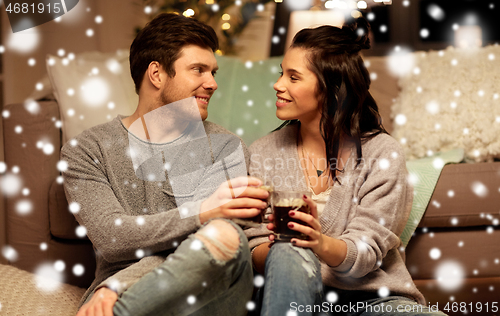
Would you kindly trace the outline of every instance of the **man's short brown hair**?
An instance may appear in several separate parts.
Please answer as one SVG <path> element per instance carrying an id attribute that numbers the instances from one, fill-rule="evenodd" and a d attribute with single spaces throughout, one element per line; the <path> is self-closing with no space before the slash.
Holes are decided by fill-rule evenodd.
<path id="1" fill-rule="evenodd" d="M 162 13 L 157 16 L 144 27 L 138 34 L 131 45 L 129 58 L 130 64 L 131 75 L 135 85 L 136 92 L 139 93 L 144 74 L 152 61 L 158 61 L 170 77 L 175 77 L 174 63 L 180 56 L 181 49 L 187 45 L 196 45 L 200 47 L 210 49 L 215 52 L 218 48 L 218 39 L 213 28 L 193 18 L 188 18 L 181 15 L 170 13 Z"/>

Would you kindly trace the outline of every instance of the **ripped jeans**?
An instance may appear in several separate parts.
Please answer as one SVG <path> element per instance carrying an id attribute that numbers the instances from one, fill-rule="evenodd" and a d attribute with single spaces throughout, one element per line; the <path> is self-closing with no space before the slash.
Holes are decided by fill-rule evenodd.
<path id="1" fill-rule="evenodd" d="M 276 242 L 271 248 L 266 258 L 265 281 L 262 301 L 261 316 L 287 316 L 310 315 L 327 316 L 331 315 L 354 316 L 411 315 L 446 316 L 444 313 L 419 304 L 411 299 L 401 296 L 379 297 L 377 293 L 362 291 L 349 291 L 332 288 L 323 285 L 321 275 L 321 267 L 318 259 L 310 249 L 296 247 L 289 243 Z M 326 301 L 324 293 L 335 292 L 339 300 L 333 305 Z M 260 288 L 257 295 L 262 295 L 262 288 Z M 348 309 L 343 307 L 353 307 Z M 399 307 L 401 311 L 397 312 Z"/>
<path id="2" fill-rule="evenodd" d="M 118 316 L 175 315 L 219 315 L 223 316 L 246 315 L 246 304 L 251 299 L 253 283 L 253 276 L 248 243 L 245 235 L 239 226 L 230 220 L 222 219 L 217 219 L 210 222 L 212 226 L 205 225 L 181 243 L 174 253 L 168 256 L 166 260 L 151 272 L 147 274 L 123 293 L 116 303 L 113 309 L 113 314 Z M 236 251 L 230 252 L 220 241 L 229 236 L 225 234 L 214 237 L 214 224 L 223 221 L 232 225 L 223 227 L 228 228 L 234 227 L 235 231 L 231 232 L 234 237 L 239 236 L 239 245 Z M 230 256 L 225 260 L 220 260 L 206 247 L 205 242 L 209 242 L 213 250 L 219 252 L 219 257 Z"/>
<path id="3" fill-rule="evenodd" d="M 278 242 L 271 247 L 266 259 L 265 278 L 265 282 L 261 313 L 264 316 L 286 316 L 286 311 L 290 310 L 290 306 L 291 302 L 297 302 L 298 305 L 304 305 L 321 304 L 323 297 L 323 287 L 321 275 L 321 270 L 319 261 L 311 250 L 294 246 L 290 243 Z"/>

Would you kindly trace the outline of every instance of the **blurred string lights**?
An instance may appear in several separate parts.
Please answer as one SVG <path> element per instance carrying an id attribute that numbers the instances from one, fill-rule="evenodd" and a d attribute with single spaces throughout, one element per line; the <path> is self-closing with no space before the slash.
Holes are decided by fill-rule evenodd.
<path id="1" fill-rule="evenodd" d="M 498 18 L 498 7 L 495 5 L 497 1 L 489 0 L 477 0 L 473 1 L 465 0 L 448 1 L 442 0 L 420 0 L 419 4 L 420 30 L 419 36 L 422 42 L 433 43 L 443 42 L 452 43 L 457 47 L 463 48 L 480 47 L 485 43 L 491 43 L 500 40 L 500 21 Z"/>
<path id="2" fill-rule="evenodd" d="M 329 9 L 352 10 L 362 10 L 367 9 L 372 6 L 377 5 L 383 4 L 388 5 L 392 4 L 392 0 L 326 0 L 313 0 L 315 1 L 307 0 L 284 0 L 280 1 L 274 1 L 278 3 L 284 2 L 291 10 L 306 10 L 310 9 L 314 10 L 321 9 Z"/>
<path id="3" fill-rule="evenodd" d="M 265 5 L 274 1 L 272 0 L 136 0 L 137 3 L 144 8 L 144 12 L 150 20 L 158 14 L 163 12 L 181 14 L 187 17 L 193 17 L 213 27 L 219 38 L 220 49 L 216 52 L 220 55 L 232 55 L 236 54 L 235 45 L 237 38 L 253 18 L 259 17 L 259 14 L 265 10 Z M 136 28 L 137 31 L 141 28 Z"/>
<path id="4" fill-rule="evenodd" d="M 275 27 L 272 38 L 271 56 L 275 56 L 282 55 L 286 49 L 290 45 L 294 35 L 300 30 L 304 28 L 313 27 L 321 25 L 329 25 L 341 27 L 345 21 L 354 18 L 358 18 L 364 15 L 372 22 L 375 18 L 374 9 L 377 7 L 383 7 L 392 4 L 392 0 L 287 0 L 283 0 L 282 5 L 276 7 L 276 14 Z M 387 31 L 387 25 L 380 25 L 382 34 Z"/>
<path id="5" fill-rule="evenodd" d="M 283 0 L 274 2 L 283 2 L 286 4 L 290 11 L 309 10 L 313 11 L 322 10 L 335 10 L 343 12 L 346 15 L 350 15 L 355 18 L 359 17 L 363 14 L 359 11 L 368 9 L 373 6 L 382 4 L 387 5 L 392 4 L 392 0 L 323 0 Z"/>
<path id="6" fill-rule="evenodd" d="M 237 53 L 234 45 L 238 37 L 249 23 L 251 19 L 259 17 L 259 12 L 265 11 L 265 5 L 273 2 L 277 4 L 282 4 L 287 6 L 290 11 L 339 10 L 356 18 L 362 15 L 361 10 L 369 9 L 371 6 L 383 4 L 387 5 L 392 4 L 392 0 L 136 0 L 137 4 L 143 7 L 144 13 L 151 19 L 158 14 L 164 12 L 181 14 L 187 17 L 193 17 L 210 25 L 215 29 L 219 37 L 220 43 L 220 49 L 217 53 L 221 55 L 233 55 Z M 135 29 L 139 31 L 140 27 Z"/>

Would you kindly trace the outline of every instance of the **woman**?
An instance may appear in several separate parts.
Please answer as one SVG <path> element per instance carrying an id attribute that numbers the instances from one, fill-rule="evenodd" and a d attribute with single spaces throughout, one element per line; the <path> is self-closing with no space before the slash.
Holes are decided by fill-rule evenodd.
<path id="1" fill-rule="evenodd" d="M 363 19 L 359 19 L 341 28 L 327 26 L 302 30 L 295 37 L 282 62 L 282 75 L 273 87 L 277 91 L 276 116 L 286 121 L 282 128 L 258 140 L 250 147 L 251 157 L 250 175 L 273 181 L 276 190 L 311 190 L 313 198 L 303 197 L 311 209 L 311 214 L 290 211 L 290 216 L 307 224 L 290 223 L 289 228 L 308 235 L 308 240 L 292 239 L 291 243 L 273 242 L 273 235 L 268 236 L 275 227 L 268 223 L 267 228 L 247 230 L 255 269 L 265 275 L 262 315 L 287 315 L 287 311 L 295 311 L 301 315 L 323 314 L 364 315 L 375 312 L 386 315 L 402 312 L 406 315 L 443 315 L 424 306 L 425 300 L 414 284 L 404 264 L 404 251 L 399 236 L 402 232 L 411 209 L 413 190 L 408 183 L 404 155 L 399 145 L 383 128 L 376 103 L 368 91 L 370 83 L 369 75 L 359 54 L 359 50 L 369 48 L 368 23 Z"/>

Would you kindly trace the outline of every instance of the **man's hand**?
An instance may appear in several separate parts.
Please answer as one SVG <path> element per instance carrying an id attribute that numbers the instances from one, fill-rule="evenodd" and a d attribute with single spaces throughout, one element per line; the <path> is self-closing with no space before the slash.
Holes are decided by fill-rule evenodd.
<path id="1" fill-rule="evenodd" d="M 105 287 L 102 287 L 96 291 L 90 300 L 85 304 L 81 307 L 76 316 L 113 316 L 113 308 L 118 298 L 117 293 L 110 289 Z"/>
<path id="2" fill-rule="evenodd" d="M 261 210 L 267 207 L 267 203 L 263 201 L 268 197 L 269 193 L 265 190 L 256 187 L 263 185 L 259 179 L 250 177 L 239 177 L 223 183 L 222 183 L 216 191 L 206 200 L 201 204 L 200 215 L 201 225 L 212 218 L 247 218 L 255 216 L 259 214 Z"/>

